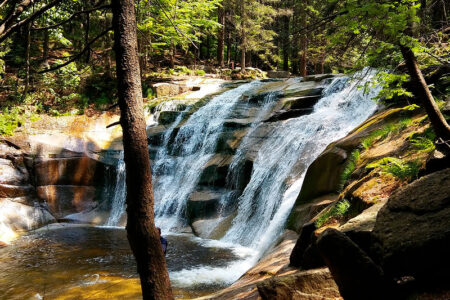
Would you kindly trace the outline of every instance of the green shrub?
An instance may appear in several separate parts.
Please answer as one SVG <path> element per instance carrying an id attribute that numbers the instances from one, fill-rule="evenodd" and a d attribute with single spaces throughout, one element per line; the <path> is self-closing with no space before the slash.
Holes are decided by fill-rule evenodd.
<path id="1" fill-rule="evenodd" d="M 20 107 L 13 107 L 11 108 L 4 108 L 0 113 L 0 135 L 13 135 L 17 127 L 21 126 L 27 119 L 32 122 L 39 120 L 41 118 L 37 114 L 28 112 L 25 113 Z"/>
<path id="2" fill-rule="evenodd" d="M 350 157 L 347 162 L 345 167 L 341 174 L 340 179 L 340 190 L 342 190 L 343 189 L 345 184 L 351 176 L 355 169 L 360 157 L 360 151 L 357 149 L 351 153 Z"/>
<path id="3" fill-rule="evenodd" d="M 367 169 L 381 168 L 383 172 L 390 174 L 400 179 L 405 180 L 409 180 L 417 178 L 420 168 L 419 163 L 412 161 L 406 162 L 400 159 L 392 157 L 386 157 L 376 161 L 366 166 Z"/>
<path id="4" fill-rule="evenodd" d="M 204 70 L 196 70 L 195 72 L 197 76 L 204 76 L 206 74 Z"/>
<path id="5" fill-rule="evenodd" d="M 315 223 L 317 228 L 319 228 L 326 224 L 326 223 L 332 219 L 338 219 L 344 217 L 348 211 L 351 205 L 350 205 L 349 201 L 345 200 L 340 201 L 334 205 L 334 206 L 323 213 L 316 219 Z"/>

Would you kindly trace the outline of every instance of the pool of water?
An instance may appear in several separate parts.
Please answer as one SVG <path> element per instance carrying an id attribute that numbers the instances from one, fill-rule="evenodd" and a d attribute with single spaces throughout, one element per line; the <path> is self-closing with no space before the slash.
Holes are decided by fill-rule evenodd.
<path id="1" fill-rule="evenodd" d="M 43 228 L 23 236 L 11 245 L 0 250 L 0 299 L 139 299 L 141 295 L 139 282 L 135 262 L 128 244 L 125 230 L 120 228 L 108 228 L 72 225 Z M 190 274 L 188 270 L 195 269 L 225 267 L 233 262 L 239 261 L 239 250 L 220 245 L 213 241 L 206 241 L 187 234 L 166 235 L 169 243 L 166 259 L 173 286 L 175 297 L 179 299 L 189 299 L 211 293 L 224 287 L 225 282 L 207 282 L 193 278 L 180 278 L 181 274 L 201 276 L 198 272 Z M 177 274 L 175 279 L 171 278 L 173 274 Z"/>

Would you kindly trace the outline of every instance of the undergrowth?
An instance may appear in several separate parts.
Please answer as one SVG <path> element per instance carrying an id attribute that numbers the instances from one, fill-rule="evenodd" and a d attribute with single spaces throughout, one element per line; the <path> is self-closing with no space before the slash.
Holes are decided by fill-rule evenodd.
<path id="1" fill-rule="evenodd" d="M 360 157 L 360 151 L 357 149 L 351 153 L 346 165 L 345 166 L 340 176 L 340 182 L 339 186 L 341 191 L 343 189 L 345 184 L 350 178 L 356 167 Z"/>
<path id="2" fill-rule="evenodd" d="M 340 201 L 330 209 L 329 209 L 318 217 L 315 222 L 317 228 L 321 227 L 327 223 L 332 219 L 338 219 L 344 217 L 348 211 L 350 207 L 350 202 L 344 199 L 344 200 Z"/>
<path id="3" fill-rule="evenodd" d="M 428 128 L 428 129 L 423 132 L 425 133 L 419 134 L 420 133 L 415 133 L 409 137 L 409 141 L 414 149 L 419 151 L 430 152 L 434 150 L 435 148 L 434 140 L 436 139 L 436 136 L 432 128 Z"/>
<path id="4" fill-rule="evenodd" d="M 18 107 L 12 107 L 10 108 L 5 108 L 1 111 L 0 116 L 0 135 L 13 135 L 17 127 L 20 127 L 27 119 L 31 121 L 36 121 L 40 117 L 33 113 L 24 112 L 23 110 Z"/>
<path id="5" fill-rule="evenodd" d="M 394 134 L 396 134 L 404 130 L 413 123 L 411 118 L 405 118 L 403 119 L 402 119 L 398 122 L 394 124 L 388 124 L 381 128 L 372 132 L 372 133 L 361 142 L 362 147 L 367 150 L 368 149 L 373 145 L 375 141 L 380 141 L 386 139 L 389 135 Z"/>
<path id="6" fill-rule="evenodd" d="M 420 169 L 420 165 L 414 161 L 404 161 L 400 159 L 392 157 L 386 157 L 369 164 L 365 167 L 368 169 L 374 169 L 379 168 L 385 173 L 393 175 L 393 176 L 402 180 L 411 180 L 417 178 Z"/>

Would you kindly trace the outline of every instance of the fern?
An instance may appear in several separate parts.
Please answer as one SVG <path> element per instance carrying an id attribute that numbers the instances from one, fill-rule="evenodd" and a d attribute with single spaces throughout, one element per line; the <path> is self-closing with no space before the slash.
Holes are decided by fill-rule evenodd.
<path id="1" fill-rule="evenodd" d="M 400 179 L 405 180 L 409 180 L 417 178 L 420 168 L 416 162 L 412 161 L 406 162 L 400 159 L 392 157 L 385 157 L 366 166 L 367 169 L 372 169 L 381 168 L 383 172 L 390 174 Z"/>

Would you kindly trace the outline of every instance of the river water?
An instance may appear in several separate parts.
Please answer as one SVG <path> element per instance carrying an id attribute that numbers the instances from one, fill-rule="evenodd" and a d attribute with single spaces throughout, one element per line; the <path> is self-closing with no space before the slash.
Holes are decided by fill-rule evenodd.
<path id="1" fill-rule="evenodd" d="M 0 250 L 0 299 L 139 299 L 141 294 L 139 281 L 134 260 L 126 236 L 126 231 L 122 228 L 97 227 L 73 225 L 54 225 L 47 228 L 43 228 L 22 237 L 9 247 Z M 169 245 L 166 257 L 169 273 L 177 272 L 187 268 L 206 266 L 214 267 L 225 266 L 231 262 L 246 256 L 246 250 L 238 247 L 227 247 L 208 240 L 203 240 L 189 234 L 166 235 Z M 196 285 L 189 282 L 189 277 L 185 280 L 172 282 L 176 299 L 188 299 L 208 294 L 225 286 L 216 283 Z"/>

